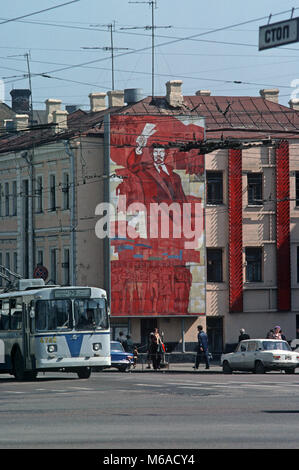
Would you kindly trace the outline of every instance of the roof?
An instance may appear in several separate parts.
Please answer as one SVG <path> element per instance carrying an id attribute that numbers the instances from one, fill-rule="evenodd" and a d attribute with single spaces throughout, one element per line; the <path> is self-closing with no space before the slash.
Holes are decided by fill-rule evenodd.
<path id="1" fill-rule="evenodd" d="M 273 138 L 299 138 L 299 112 L 284 106 L 259 97 L 233 96 L 184 96 L 184 105 L 180 108 L 173 108 L 169 106 L 165 98 L 160 97 L 155 99 L 152 105 L 152 99 L 148 97 L 141 101 L 131 106 L 127 113 L 132 114 L 152 114 L 154 109 L 160 114 L 201 116 L 205 118 L 206 133 L 207 139 L 214 138 L 228 137 L 242 139 L 247 139 L 266 138 L 270 136 Z M 125 109 L 122 113 L 126 113 Z"/>
<path id="2" fill-rule="evenodd" d="M 38 126 L 34 129 L 21 132 L 13 135 L 7 134 L 0 137 L 0 153 L 4 153 L 21 150 L 48 143 L 71 138 L 80 135 L 97 136 L 102 137 L 104 116 L 108 113 L 130 115 L 162 115 L 203 117 L 205 121 L 207 139 L 231 138 L 252 140 L 269 138 L 286 139 L 299 139 L 299 112 L 284 106 L 259 97 L 233 96 L 184 96 L 184 104 L 180 107 L 171 107 L 164 97 L 146 98 L 136 103 L 127 106 L 110 108 L 102 111 L 91 113 L 79 110 L 68 115 L 68 129 L 59 133 L 54 133 L 51 125 Z"/>
<path id="3" fill-rule="evenodd" d="M 4 119 L 13 119 L 16 113 L 7 105 L 4 103 L 0 101 L 0 120 L 3 124 Z"/>

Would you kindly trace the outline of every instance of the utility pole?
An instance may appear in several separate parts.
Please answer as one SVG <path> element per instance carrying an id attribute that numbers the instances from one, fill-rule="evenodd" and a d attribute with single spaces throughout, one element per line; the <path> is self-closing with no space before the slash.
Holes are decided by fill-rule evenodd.
<path id="1" fill-rule="evenodd" d="M 24 54 L 13 55 L 7 56 L 10 57 L 24 57 L 26 58 L 27 68 L 27 74 L 29 82 L 30 97 L 29 102 L 29 125 L 32 125 L 33 123 L 33 108 L 32 89 L 31 75 L 30 64 L 30 60 L 29 62 L 30 56 L 30 51 L 28 54 L 28 52 Z M 26 75 L 23 76 L 26 77 Z"/>
<path id="2" fill-rule="evenodd" d="M 33 125 L 33 109 L 32 90 L 32 86 L 31 77 L 30 64 L 29 59 L 30 53 L 26 53 L 25 55 L 27 63 L 28 75 L 29 84 L 30 94 L 29 113 L 29 125 Z"/>
<path id="3" fill-rule="evenodd" d="M 113 91 L 115 89 L 114 70 L 114 51 L 117 50 L 130 50 L 130 48 L 120 47 L 114 47 L 113 37 L 113 33 L 115 30 L 115 22 L 113 22 L 113 23 L 105 25 L 99 25 L 101 24 L 95 25 L 89 25 L 95 27 L 104 26 L 108 27 L 108 30 L 110 30 L 110 46 L 100 47 L 80 47 L 83 49 L 100 49 L 106 51 L 111 51 L 111 71 L 112 75 L 111 80 L 111 86 Z"/>
<path id="4" fill-rule="evenodd" d="M 151 8 L 151 16 L 152 22 L 151 26 L 138 27 L 124 28 L 119 28 L 123 30 L 128 29 L 140 29 L 151 30 L 152 32 L 151 36 L 152 40 L 152 64 L 151 68 L 152 82 L 152 100 L 154 99 L 155 91 L 155 35 L 154 33 L 156 28 L 170 28 L 173 26 L 155 26 L 155 22 L 154 11 L 155 7 L 157 10 L 157 0 L 150 0 L 146 1 L 129 1 L 129 3 L 142 4 L 148 4 Z"/>

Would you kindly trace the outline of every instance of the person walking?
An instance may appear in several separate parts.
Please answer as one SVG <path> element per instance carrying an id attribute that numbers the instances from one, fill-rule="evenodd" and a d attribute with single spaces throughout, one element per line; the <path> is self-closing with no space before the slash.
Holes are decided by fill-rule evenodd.
<path id="1" fill-rule="evenodd" d="M 160 343 L 158 343 L 157 337 L 154 333 L 152 336 L 151 334 L 151 341 L 149 349 L 149 355 L 151 359 L 154 371 L 155 370 L 160 369 L 161 358 L 162 358 L 161 352 Z"/>
<path id="2" fill-rule="evenodd" d="M 116 341 L 119 341 L 124 347 L 125 337 L 123 331 L 119 331 L 118 337 L 117 337 Z"/>
<path id="3" fill-rule="evenodd" d="M 201 359 L 203 356 L 205 363 L 205 368 L 208 369 L 210 368 L 209 359 L 208 341 L 208 337 L 206 333 L 203 331 L 203 327 L 200 325 L 196 328 L 198 328 L 198 348 L 197 352 L 195 366 L 193 368 L 198 369 Z"/>
<path id="4" fill-rule="evenodd" d="M 133 353 L 134 349 L 134 344 L 131 338 L 131 335 L 127 334 L 129 335 L 126 335 L 126 339 L 123 343 L 124 348 L 126 352 L 128 352 Z"/>
<path id="5" fill-rule="evenodd" d="M 241 328 L 240 331 L 239 340 L 238 338 L 239 342 L 241 342 L 239 341 L 250 339 L 250 336 L 246 333 L 244 328 Z"/>
<path id="6" fill-rule="evenodd" d="M 277 339 L 281 340 L 282 338 L 280 331 L 281 333 L 281 327 L 279 326 L 275 326 L 274 328 L 274 332 L 273 339 Z"/>

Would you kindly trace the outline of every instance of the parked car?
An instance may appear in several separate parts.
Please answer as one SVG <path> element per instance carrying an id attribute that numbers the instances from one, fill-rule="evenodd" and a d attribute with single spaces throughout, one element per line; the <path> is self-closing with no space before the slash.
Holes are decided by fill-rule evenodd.
<path id="1" fill-rule="evenodd" d="M 123 346 L 120 342 L 116 341 L 111 341 L 110 346 L 111 344 L 111 366 L 109 367 L 117 368 L 119 371 L 124 372 L 127 370 L 129 370 L 133 363 L 134 358 L 132 353 L 125 352 Z"/>
<path id="2" fill-rule="evenodd" d="M 241 341 L 234 352 L 225 354 L 222 354 L 221 359 L 222 368 L 224 373 L 229 374 L 234 371 L 251 371 L 258 374 L 262 374 L 271 370 L 284 370 L 287 374 L 294 374 L 296 367 L 299 367 L 299 351 L 293 351 L 287 342 L 282 340 L 266 339 L 252 339 Z"/>

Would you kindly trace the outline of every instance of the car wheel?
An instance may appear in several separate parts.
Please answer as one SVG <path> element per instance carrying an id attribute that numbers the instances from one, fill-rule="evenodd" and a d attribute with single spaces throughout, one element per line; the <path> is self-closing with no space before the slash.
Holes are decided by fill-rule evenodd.
<path id="1" fill-rule="evenodd" d="M 118 370 L 121 372 L 126 372 L 126 371 L 128 367 L 129 366 L 122 366 L 118 367 Z"/>
<path id="2" fill-rule="evenodd" d="M 261 361 L 257 361 L 255 364 L 255 373 L 258 374 L 264 374 L 265 372 L 265 368 L 262 362 Z"/>
<path id="3" fill-rule="evenodd" d="M 91 373 L 91 368 L 89 367 L 83 367 L 85 368 L 80 368 L 77 372 L 78 378 L 81 379 L 88 379 L 90 377 Z"/>
<path id="4" fill-rule="evenodd" d="M 223 373 L 226 374 L 232 374 L 232 369 L 229 364 L 228 361 L 225 361 L 223 364 Z"/>
<path id="5" fill-rule="evenodd" d="M 292 369 L 285 369 L 285 373 L 288 374 L 294 374 L 295 372 L 295 368 L 290 368 Z"/>

